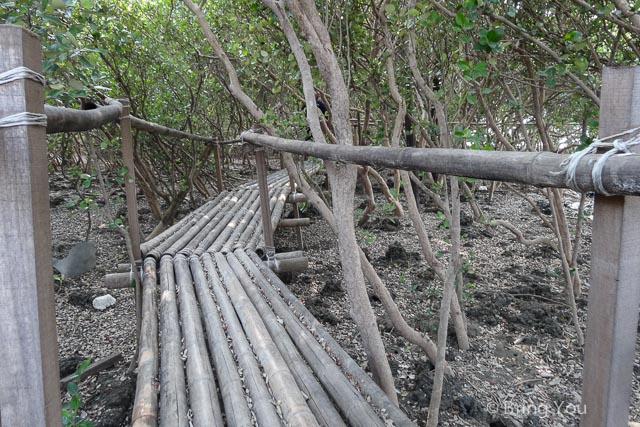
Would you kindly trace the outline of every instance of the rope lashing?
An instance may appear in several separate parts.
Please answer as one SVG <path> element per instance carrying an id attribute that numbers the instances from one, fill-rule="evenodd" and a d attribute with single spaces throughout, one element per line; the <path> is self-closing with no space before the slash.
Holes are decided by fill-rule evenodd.
<path id="1" fill-rule="evenodd" d="M 6 117 L 0 118 L 0 128 L 23 126 L 47 126 L 47 117 L 45 114 L 41 114 L 28 112 L 21 112 Z M 0 73 L 0 85 L 6 84 L 10 82 L 22 79 L 26 79 L 35 81 L 43 85 L 45 84 L 45 77 L 42 75 L 24 66 L 20 66 Z"/>
<path id="2" fill-rule="evenodd" d="M 24 66 L 20 66 L 0 73 L 0 85 L 8 83 L 12 81 L 23 79 L 27 79 L 35 81 L 43 85 L 45 84 L 45 78 L 43 75 L 36 72 Z"/>
<path id="3" fill-rule="evenodd" d="M 0 128 L 20 126 L 40 126 L 47 127 L 47 116 L 44 114 L 40 114 L 27 112 L 23 112 L 0 118 Z"/>
<path id="4" fill-rule="evenodd" d="M 578 165 L 583 158 L 590 154 L 596 154 L 598 149 L 603 148 L 611 148 L 603 154 L 594 165 L 591 173 L 594 187 L 597 193 L 609 196 L 611 195 L 604 187 L 602 180 L 603 169 L 608 159 L 615 155 L 632 155 L 636 154 L 629 150 L 630 147 L 640 144 L 640 127 L 638 127 L 607 137 L 596 140 L 586 148 L 569 156 L 561 165 L 563 168 L 562 172 L 565 176 L 565 184 L 570 188 L 578 192 L 582 192 L 577 183 L 576 178 L 576 174 Z M 631 139 L 624 140 L 619 137 L 636 133 Z"/>

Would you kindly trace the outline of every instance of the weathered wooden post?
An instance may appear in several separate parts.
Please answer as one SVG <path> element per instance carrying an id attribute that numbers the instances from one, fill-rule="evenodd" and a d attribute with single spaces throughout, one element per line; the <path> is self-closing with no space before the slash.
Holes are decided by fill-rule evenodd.
<path id="1" fill-rule="evenodd" d="M 303 251 L 303 244 L 301 226 L 295 226 L 298 249 Z M 297 202 L 294 201 L 292 204 L 294 218 L 300 218 L 300 214 Z M 295 180 L 290 175 L 289 180 L 289 185 L 293 195 L 295 193 L 296 187 Z"/>
<path id="2" fill-rule="evenodd" d="M 20 75 L 11 72 L 23 66 L 39 74 L 43 73 L 40 42 L 36 35 L 20 27 L 0 24 L 0 73 L 10 72 L 16 79 L 7 78 L 0 81 L 0 120 L 6 119 L 0 131 L 0 245 L 0 426 L 61 426 L 57 337 L 55 318 L 55 300 L 53 290 L 53 273 L 51 261 L 51 239 L 48 188 L 47 146 L 44 126 L 32 124 L 37 117 L 26 113 L 44 114 L 43 85 L 32 72 L 26 70 Z M 6 123 L 7 117 L 17 115 L 18 123 Z"/>
<path id="3" fill-rule="evenodd" d="M 275 254 L 273 232 L 271 221 L 270 202 L 269 191 L 267 181 L 266 165 L 264 149 L 263 147 L 255 147 L 255 156 L 257 172 L 257 180 L 260 198 L 260 202 L 264 239 L 266 258 L 270 258 Z"/>
<path id="4" fill-rule="evenodd" d="M 582 418 L 582 427 L 619 427 L 628 425 L 629 411 L 639 307 L 640 303 L 640 197 L 604 196 L 596 195 L 592 242 L 591 269 L 582 400 L 586 413 Z M 640 126 L 640 67 L 604 68 L 601 96 L 599 137 L 605 137 Z"/>
<path id="5" fill-rule="evenodd" d="M 140 239 L 140 232 L 138 218 L 138 211 L 135 178 L 135 171 L 133 145 L 131 130 L 130 107 L 129 99 L 119 99 L 122 105 L 122 110 L 120 118 L 120 127 L 121 131 L 123 160 L 124 164 L 127 169 L 127 173 L 125 176 L 125 188 L 129 233 L 132 246 L 133 254 L 136 260 L 141 260 Z"/>
<path id="6" fill-rule="evenodd" d="M 216 143 L 214 145 L 214 157 L 216 172 L 216 181 L 218 193 L 224 192 L 224 187 L 222 169 L 221 155 L 220 150 L 220 144 Z"/>

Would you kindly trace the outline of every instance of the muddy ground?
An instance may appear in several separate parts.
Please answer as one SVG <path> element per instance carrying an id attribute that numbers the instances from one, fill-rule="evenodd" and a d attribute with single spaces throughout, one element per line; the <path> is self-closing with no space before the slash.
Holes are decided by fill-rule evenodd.
<path id="1" fill-rule="evenodd" d="M 452 330 L 447 357 L 456 375 L 446 380 L 441 416 L 441 426 L 579 426 L 583 350 L 577 343 L 568 308 L 562 295 L 563 283 L 559 258 L 553 250 L 541 247 L 527 247 L 515 242 L 510 233 L 471 221 L 469 207 L 464 203 L 463 249 L 464 301 L 471 344 L 469 352 L 458 351 Z M 104 274 L 115 271 L 116 263 L 126 262 L 124 243 L 119 235 L 109 229 L 100 209 L 95 207 L 92 211 L 92 229 L 89 236 L 97 245 L 97 267 L 76 279 L 66 279 L 56 285 L 57 322 L 62 376 L 72 372 L 77 362 L 85 358 L 98 359 L 120 351 L 125 359 L 114 367 L 84 381 L 81 388 L 86 416 L 99 427 L 128 425 L 136 378 L 126 373 L 135 348 L 133 294 L 132 290 L 108 290 L 103 288 Z M 394 219 L 383 208 L 384 200 L 379 198 L 377 211 L 365 229 L 358 230 L 358 239 L 392 294 L 409 324 L 435 338 L 442 285 L 422 259 L 418 243 L 408 218 Z M 302 231 L 311 266 L 305 273 L 284 277 L 291 288 L 348 352 L 365 367 L 366 359 L 351 318 L 341 277 L 336 242 L 327 224 L 305 205 L 305 215 L 312 217 L 312 225 Z M 422 426 L 425 422 L 433 378 L 433 367 L 415 347 L 396 335 L 377 298 L 370 292 L 372 304 L 377 315 L 403 409 Z M 88 215 L 65 205 L 74 195 L 73 186 L 60 175 L 50 179 L 54 257 L 63 257 L 73 245 L 85 239 Z M 526 202 L 512 193 L 498 191 L 491 202 L 485 194 L 478 194 L 478 200 L 486 217 L 505 219 L 519 226 L 527 237 L 549 236 Z M 421 207 L 436 253 L 446 261 L 448 247 L 447 231 L 438 214 L 427 203 Z M 579 270 L 584 282 L 584 294 L 578 300 L 579 314 L 583 329 L 586 320 L 591 232 L 588 220 L 579 258 Z M 640 351 L 634 369 L 632 420 L 640 421 Z M 279 231 L 276 237 L 279 251 L 295 250 L 295 238 L 291 230 Z M 92 299 L 107 292 L 116 298 L 116 304 L 101 312 L 93 308 Z M 141 196 L 140 220 L 145 234 L 154 229 L 151 215 Z M 575 220 L 576 213 L 570 207 L 575 200 L 567 197 L 568 216 Z M 542 203 L 532 189 L 521 189 Z"/>

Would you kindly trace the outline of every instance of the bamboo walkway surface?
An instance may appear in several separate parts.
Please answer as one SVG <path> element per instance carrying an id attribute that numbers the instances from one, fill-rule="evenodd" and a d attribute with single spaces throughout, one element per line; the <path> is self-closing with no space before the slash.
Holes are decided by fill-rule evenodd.
<path id="1" fill-rule="evenodd" d="M 256 254 L 255 250 L 263 244 L 257 183 L 248 183 L 237 190 L 224 192 L 189 215 L 157 237 L 143 244 L 143 313 L 137 385 L 131 425 L 137 427 L 240 426 L 357 426 L 366 427 L 415 425 L 390 400 Z M 271 218 L 274 231 L 281 218 L 289 191 L 289 181 L 285 170 L 269 175 Z M 305 167 L 312 172 L 316 166 L 309 163 Z"/>

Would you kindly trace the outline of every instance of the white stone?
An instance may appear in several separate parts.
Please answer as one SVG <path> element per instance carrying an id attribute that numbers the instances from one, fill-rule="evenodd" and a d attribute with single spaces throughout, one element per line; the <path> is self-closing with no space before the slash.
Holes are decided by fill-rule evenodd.
<path id="1" fill-rule="evenodd" d="M 93 301 L 93 306 L 94 308 L 99 310 L 103 310 L 115 304 L 116 303 L 116 299 L 112 296 L 109 294 L 107 294 L 102 296 L 96 297 Z"/>

